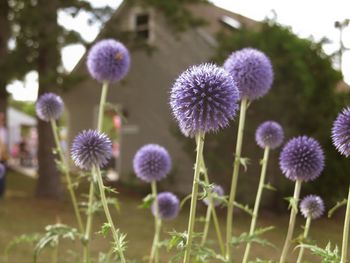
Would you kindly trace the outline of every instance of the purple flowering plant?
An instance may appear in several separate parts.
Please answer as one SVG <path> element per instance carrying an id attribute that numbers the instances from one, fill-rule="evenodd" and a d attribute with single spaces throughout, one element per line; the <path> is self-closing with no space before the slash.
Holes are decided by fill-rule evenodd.
<path id="1" fill-rule="evenodd" d="M 261 170 L 253 209 L 236 201 L 236 193 L 240 166 L 245 165 L 247 159 L 242 157 L 244 130 L 247 109 L 250 103 L 267 95 L 272 86 L 274 74 L 270 59 L 261 51 L 251 48 L 247 48 L 230 53 L 222 68 L 210 62 L 192 66 L 180 74 L 170 88 L 169 101 L 172 114 L 184 136 L 196 139 L 196 158 L 191 192 L 188 197 L 191 201 L 187 229 L 185 233 L 172 232 L 170 239 L 162 240 L 162 224 L 177 218 L 181 207 L 179 198 L 172 192 L 166 191 L 158 193 L 157 184 L 166 179 L 172 169 L 172 159 L 167 149 L 157 144 L 146 144 L 136 152 L 132 164 L 136 177 L 142 181 L 150 184 L 151 192 L 144 200 L 143 206 L 149 208 L 154 218 L 154 238 L 148 258 L 150 263 L 162 263 L 161 249 L 165 243 L 168 247 L 177 247 L 180 251 L 174 258 L 183 258 L 183 263 L 198 262 L 210 262 L 215 259 L 224 262 L 234 262 L 236 255 L 232 252 L 235 245 L 245 243 L 245 251 L 243 255 L 242 263 L 248 263 L 253 242 L 268 244 L 258 236 L 271 228 L 257 229 L 259 212 L 264 190 L 274 188 L 267 182 L 269 154 L 273 150 L 278 150 L 284 140 L 284 131 L 280 123 L 273 121 L 266 121 L 257 127 L 255 134 L 256 145 L 264 151 L 260 162 Z M 111 249 L 120 263 L 129 262 L 126 257 L 126 237 L 117 226 L 117 218 L 110 213 L 110 197 L 117 192 L 106 186 L 103 180 L 103 170 L 112 157 L 112 142 L 102 130 L 109 85 L 125 78 L 130 68 L 130 55 L 128 50 L 121 42 L 111 39 L 97 41 L 88 52 L 86 65 L 90 76 L 102 84 L 101 96 L 96 127 L 78 133 L 72 143 L 70 152 L 73 163 L 86 174 L 89 184 L 89 191 L 86 204 L 86 213 L 82 213 L 68 163 L 61 148 L 57 123 L 64 111 L 64 103 L 59 95 L 52 93 L 41 94 L 36 104 L 36 112 L 39 119 L 51 125 L 56 145 L 54 153 L 58 155 L 58 166 L 65 176 L 77 223 L 77 229 L 61 224 L 52 225 L 47 228 L 48 233 L 40 239 L 38 244 L 54 244 L 47 241 L 48 236 L 58 232 L 57 239 L 69 236 L 80 239 L 83 249 L 81 257 L 84 263 L 94 262 L 90 249 L 93 227 L 93 216 L 99 210 L 103 211 L 106 221 L 99 232 L 105 236 L 111 235 L 112 242 Z M 307 244 L 312 220 L 320 218 L 325 212 L 324 201 L 318 195 L 308 195 L 299 202 L 302 184 L 316 180 L 321 175 L 325 165 L 325 158 L 322 147 L 316 139 L 306 136 L 298 136 L 289 140 L 282 149 L 279 155 L 279 165 L 282 173 L 286 178 L 294 183 L 294 195 L 288 199 L 291 208 L 288 228 L 279 262 L 285 263 L 289 252 L 293 243 L 296 219 L 298 212 L 306 219 L 304 230 L 300 243 L 297 263 L 302 263 L 305 248 L 316 248 Z M 227 197 L 222 186 L 211 183 L 208 170 L 205 163 L 204 152 L 205 134 L 210 133 L 218 133 L 222 129 L 229 126 L 239 111 L 239 119 L 235 153 L 231 183 Z M 331 138 L 336 149 L 344 156 L 350 156 L 350 108 L 345 108 L 338 116 L 333 125 Z M 251 216 L 249 232 L 243 233 L 237 238 L 233 236 L 233 207 L 241 208 Z M 350 222 L 350 188 L 349 190 L 344 228 L 341 257 L 341 263 L 346 263 Z M 194 232 L 196 222 L 200 221 L 197 215 L 198 205 L 206 208 L 203 231 L 199 234 Z M 217 209 L 226 209 L 226 241 L 222 236 L 221 226 Z M 215 251 L 208 239 L 211 225 L 215 228 L 219 252 Z M 0 164 L 0 179 L 4 172 Z M 199 186 L 203 188 L 203 193 L 199 193 Z M 198 199 L 202 199 L 202 203 L 197 204 Z"/>

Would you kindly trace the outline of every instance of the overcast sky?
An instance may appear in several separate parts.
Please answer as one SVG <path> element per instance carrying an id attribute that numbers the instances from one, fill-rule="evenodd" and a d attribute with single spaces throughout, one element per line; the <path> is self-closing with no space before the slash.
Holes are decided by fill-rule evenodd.
<path id="1" fill-rule="evenodd" d="M 327 54 L 333 53 L 339 46 L 339 31 L 334 28 L 334 22 L 343 20 L 350 17 L 350 0 L 287 0 L 217 0 L 212 0 L 212 2 L 221 7 L 259 21 L 267 17 L 273 17 L 273 9 L 277 14 L 277 21 L 282 24 L 290 26 L 295 33 L 302 37 L 312 37 L 316 40 L 326 37 L 334 42 L 324 47 Z M 97 36 L 100 26 L 89 26 L 87 22 L 88 14 L 80 14 L 75 20 L 63 13 L 59 13 L 59 22 L 69 28 L 78 30 L 86 40 L 91 41 Z M 22 82 L 16 81 L 7 87 L 8 91 L 12 93 L 15 99 L 22 100 L 35 100 L 37 96 L 37 75 L 34 71 L 27 75 L 25 86 Z M 75 66 L 85 51 L 81 45 L 72 45 L 62 50 L 62 56 L 64 67 L 69 71 Z M 350 50 L 344 54 L 342 67 L 346 82 L 350 84 Z M 103 6 L 108 5 L 115 8 L 120 4 L 121 0 L 91 0 L 95 6 Z M 350 48 L 350 25 L 344 32 L 343 38 L 345 46 Z"/>

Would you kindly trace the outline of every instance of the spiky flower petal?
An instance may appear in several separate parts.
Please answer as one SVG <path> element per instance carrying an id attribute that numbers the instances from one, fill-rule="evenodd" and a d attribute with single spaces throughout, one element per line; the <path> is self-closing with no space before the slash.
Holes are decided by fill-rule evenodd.
<path id="1" fill-rule="evenodd" d="M 181 131 L 187 136 L 193 136 L 200 132 L 206 133 L 216 131 L 228 125 L 230 120 L 234 118 L 238 107 L 237 103 L 239 99 L 239 92 L 234 81 L 225 70 L 213 64 L 206 63 L 197 66 L 193 66 L 188 69 L 179 76 L 171 89 L 170 100 L 172 111 L 179 124 Z"/>
<path id="2" fill-rule="evenodd" d="M 324 168 L 324 154 L 322 149 L 319 143 L 315 139 L 305 136 L 300 136 L 290 140 L 284 147 L 280 155 L 280 167 L 285 176 L 289 179 L 293 181 L 299 180 L 304 181 L 311 181 L 315 179 L 320 175 Z"/>
<path id="3" fill-rule="evenodd" d="M 300 208 L 301 212 L 305 218 L 311 217 L 313 220 L 318 218 L 322 216 L 325 210 L 323 199 L 316 195 L 309 195 L 304 198 L 303 199 L 300 204 Z"/>
<path id="4" fill-rule="evenodd" d="M 221 204 L 223 202 L 217 197 L 221 197 L 224 196 L 224 192 L 223 188 L 219 185 L 217 185 L 215 184 L 212 190 L 212 196 L 214 205 L 217 206 Z M 204 198 L 203 200 L 204 204 L 208 206 L 209 204 L 209 200 L 208 198 Z"/>
<path id="5" fill-rule="evenodd" d="M 45 94 L 41 95 L 37 101 L 36 106 L 36 111 L 37 115 L 41 120 L 46 121 L 55 120 L 59 119 L 63 112 L 64 106 L 64 104 L 60 96 L 57 95 L 53 93 L 43 93 Z"/>
<path id="6" fill-rule="evenodd" d="M 159 210 L 159 215 L 161 219 L 170 220 L 175 218 L 178 214 L 180 209 L 179 200 L 177 196 L 170 192 L 163 192 L 158 194 L 157 198 Z M 154 202 L 151 208 L 153 213 L 155 216 L 155 207 Z"/>
<path id="7" fill-rule="evenodd" d="M 91 76 L 95 79 L 101 82 L 106 81 L 111 82 L 115 82 L 120 80 L 125 77 L 129 70 L 130 64 L 130 57 L 128 49 L 121 43 L 115 40 L 111 39 L 105 39 L 107 40 L 102 40 L 93 45 L 90 50 L 87 57 L 87 64 L 88 70 Z"/>
<path id="8" fill-rule="evenodd" d="M 346 107 L 338 116 L 333 124 L 332 133 L 332 138 L 333 144 L 339 152 L 347 157 L 350 156 L 350 107 Z"/>
<path id="9" fill-rule="evenodd" d="M 105 134 L 95 130 L 85 130 L 76 136 L 73 142 L 71 149 L 71 155 L 75 165 L 85 170 L 90 170 L 94 167 L 102 167 L 107 164 L 112 155 L 112 145 L 111 141 Z"/>
<path id="10" fill-rule="evenodd" d="M 259 98 L 263 96 L 268 92 L 271 87 L 273 80 L 273 71 L 271 63 L 268 57 L 262 52 L 258 50 L 251 48 L 244 48 L 244 49 L 234 52 L 228 57 L 224 64 L 224 68 L 228 71 L 237 83 L 241 98 L 246 98 L 250 100 L 254 100 Z"/>
<path id="11" fill-rule="evenodd" d="M 274 149 L 278 147 L 282 144 L 284 136 L 284 133 L 282 128 L 281 125 L 276 122 L 272 121 L 266 121 L 259 126 L 256 131 L 255 138 L 258 145 L 262 148 L 269 147 L 270 149 Z"/>
<path id="12" fill-rule="evenodd" d="M 149 144 L 140 148 L 135 155 L 133 163 L 134 170 L 137 176 L 142 180 L 147 182 L 158 181 L 162 179 L 167 176 L 171 169 L 171 158 L 167 150 L 163 147 L 159 145 L 155 144 Z"/>

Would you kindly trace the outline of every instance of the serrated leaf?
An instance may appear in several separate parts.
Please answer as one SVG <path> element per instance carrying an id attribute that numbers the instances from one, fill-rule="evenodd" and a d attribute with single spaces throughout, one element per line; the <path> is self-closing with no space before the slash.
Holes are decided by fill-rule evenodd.
<path id="1" fill-rule="evenodd" d="M 140 208 L 149 209 L 153 203 L 155 199 L 155 197 L 151 194 L 149 194 L 142 199 L 142 204 L 138 206 Z"/>
<path id="2" fill-rule="evenodd" d="M 244 167 L 244 171 L 246 172 L 248 168 L 248 166 L 251 162 L 249 158 L 245 157 L 243 157 L 239 158 L 239 160 L 240 164 Z"/>
<path id="3" fill-rule="evenodd" d="M 108 237 L 107 236 L 111 229 L 111 225 L 109 223 L 105 222 L 101 227 L 100 231 L 98 231 L 98 234 L 100 234 L 104 237 Z"/>
<path id="4" fill-rule="evenodd" d="M 274 229 L 273 225 L 269 227 L 257 229 L 252 235 L 250 235 L 247 233 L 243 233 L 238 237 L 233 237 L 231 241 L 231 244 L 235 247 L 236 247 L 244 243 L 256 243 L 265 246 L 269 246 L 275 248 L 275 246 L 270 242 L 265 239 L 261 238 L 260 236 L 265 233 Z"/>
<path id="5" fill-rule="evenodd" d="M 269 183 L 265 184 L 264 183 L 264 188 L 271 191 L 277 191 L 277 189 Z"/>
<path id="6" fill-rule="evenodd" d="M 250 215 L 253 216 L 253 211 L 248 205 L 244 205 L 239 203 L 235 201 L 234 202 L 234 206 L 240 209 Z"/>
<path id="7" fill-rule="evenodd" d="M 312 254 L 321 257 L 322 260 L 321 263 L 339 263 L 340 261 L 339 249 L 336 245 L 334 249 L 332 249 L 331 243 L 328 243 L 326 247 L 325 248 L 321 248 L 316 245 L 302 244 L 299 246 L 297 247 L 303 247 L 310 250 Z"/>
<path id="8" fill-rule="evenodd" d="M 328 213 L 328 218 L 331 218 L 335 211 L 339 209 L 341 207 L 345 205 L 347 205 L 347 199 L 343 199 L 342 201 L 338 201 L 335 206 L 330 209 Z"/>
<path id="9" fill-rule="evenodd" d="M 293 197 L 285 197 L 287 198 L 283 198 L 288 201 L 289 205 L 288 208 L 291 209 L 292 209 L 296 212 L 298 212 L 298 201 L 300 200 L 297 200 Z"/>

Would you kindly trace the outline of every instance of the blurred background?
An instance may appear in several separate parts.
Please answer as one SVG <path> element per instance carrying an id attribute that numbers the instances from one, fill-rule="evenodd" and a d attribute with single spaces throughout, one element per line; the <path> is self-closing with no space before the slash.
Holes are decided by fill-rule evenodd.
<path id="1" fill-rule="evenodd" d="M 285 130 L 286 139 L 303 134 L 314 137 L 320 141 L 326 153 L 326 169 L 319 179 L 304 186 L 301 194 L 319 194 L 325 199 L 328 209 L 345 197 L 349 182 L 350 166 L 347 160 L 339 155 L 331 144 L 330 133 L 332 123 L 339 111 L 349 103 L 350 81 L 350 49 L 349 2 L 345 0 L 328 1 L 226 0 L 207 1 L 203 0 L 86 0 L 0 0 L 0 160 L 8 166 L 8 171 L 1 181 L 0 227 L 7 230 L 0 233 L 0 248 L 20 231 L 35 232 L 43 228 L 45 219 L 71 221 L 69 203 L 52 155 L 53 140 L 50 126 L 35 117 L 35 101 L 39 95 L 49 91 L 59 93 L 65 101 L 65 114 L 59 124 L 61 143 L 68 159 L 70 143 L 78 132 L 95 126 L 101 85 L 89 77 L 85 64 L 85 52 L 94 41 L 105 38 L 119 39 L 130 49 L 132 61 L 131 70 L 125 80 L 111 87 L 108 100 L 111 104 L 105 110 L 104 131 L 112 138 L 114 156 L 107 169 L 108 184 L 117 187 L 124 202 L 136 207 L 140 197 L 149 192 L 149 186 L 138 181 L 133 173 L 132 160 L 136 150 L 146 143 L 157 143 L 167 147 L 173 159 L 172 174 L 159 186 L 163 190 L 170 190 L 184 197 L 191 191 L 195 143 L 182 135 L 171 115 L 168 100 L 169 90 L 175 78 L 189 66 L 209 61 L 221 64 L 231 52 L 248 46 L 264 51 L 271 58 L 275 75 L 273 87 L 267 96 L 255 102 L 249 108 L 242 155 L 251 159 L 247 171 L 241 170 L 238 193 L 239 202 L 252 205 L 259 177 L 259 161 L 263 154 L 254 141 L 255 128 L 263 121 L 274 120 L 282 124 Z M 237 126 L 236 122 L 220 133 L 209 135 L 204 149 L 211 181 L 228 188 L 231 179 L 233 154 Z M 292 195 L 293 184 L 283 177 L 278 166 L 279 148 L 272 153 L 268 169 L 268 180 L 277 190 L 264 193 L 264 221 L 282 226 L 285 218 L 276 216 L 287 212 L 287 203 L 282 198 Z M 340 240 L 341 230 L 323 220 L 318 229 L 328 225 L 331 233 L 322 233 L 335 241 Z M 122 211 L 121 215 L 136 217 L 146 220 L 150 215 L 139 216 L 140 210 Z M 30 221 L 18 229 L 18 224 L 25 218 Z M 334 216 L 341 219 L 343 215 L 341 211 Z M 242 215 L 241 230 L 246 227 Z M 127 228 L 127 220 L 120 225 Z"/>

